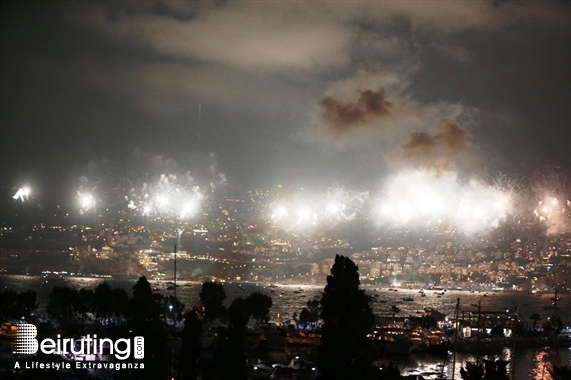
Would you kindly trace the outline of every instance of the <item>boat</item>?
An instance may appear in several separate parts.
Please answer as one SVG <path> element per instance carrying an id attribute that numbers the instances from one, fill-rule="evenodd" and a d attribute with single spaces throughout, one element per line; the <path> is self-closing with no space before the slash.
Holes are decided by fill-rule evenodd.
<path id="1" fill-rule="evenodd" d="M 381 350 L 387 353 L 402 355 L 408 355 L 413 349 L 414 344 L 410 336 L 406 334 L 404 329 L 396 327 L 392 328 L 377 328 L 367 336 L 372 340 L 379 344 Z"/>
<path id="2" fill-rule="evenodd" d="M 9 322 L 5 322 L 1 324 L 0 331 L 0 338 L 10 339 L 15 338 L 17 333 L 17 326 Z"/>
<path id="3" fill-rule="evenodd" d="M 321 339 L 321 334 L 314 332 L 310 332 L 299 330 L 295 330 L 291 331 L 288 331 L 286 337 L 286 343 L 294 345 L 318 345 Z"/>
<path id="4" fill-rule="evenodd" d="M 425 338 L 428 346 L 425 351 L 430 354 L 437 355 L 447 355 L 450 345 L 450 341 L 443 331 L 431 331 L 425 334 Z"/>
<path id="5" fill-rule="evenodd" d="M 384 352 L 391 354 L 404 355 L 408 355 L 413 349 L 414 345 L 410 337 L 403 335 L 396 335 L 398 336 L 391 337 L 384 341 Z"/>

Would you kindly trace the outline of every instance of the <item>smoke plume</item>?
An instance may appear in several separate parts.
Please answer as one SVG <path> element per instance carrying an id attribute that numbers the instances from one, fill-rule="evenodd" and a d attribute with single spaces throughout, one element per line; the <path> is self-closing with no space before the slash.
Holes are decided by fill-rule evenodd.
<path id="1" fill-rule="evenodd" d="M 434 134 L 423 132 L 415 132 L 410 135 L 410 140 L 405 144 L 401 146 L 401 150 L 394 156 L 399 159 L 399 163 L 419 168 L 435 170 L 439 172 L 453 169 L 456 162 L 460 155 L 470 153 L 470 151 L 467 131 L 460 127 L 455 121 L 446 118 L 442 119 L 433 127 L 436 131 Z"/>
<path id="2" fill-rule="evenodd" d="M 381 87 L 378 91 L 368 90 L 358 90 L 359 98 L 353 102 L 345 102 L 330 96 L 325 96 L 319 103 L 321 107 L 322 111 L 321 115 L 323 123 L 336 137 L 340 137 L 344 135 L 354 128 L 361 127 L 378 118 L 388 116 L 393 105 L 388 99 L 385 89 Z"/>

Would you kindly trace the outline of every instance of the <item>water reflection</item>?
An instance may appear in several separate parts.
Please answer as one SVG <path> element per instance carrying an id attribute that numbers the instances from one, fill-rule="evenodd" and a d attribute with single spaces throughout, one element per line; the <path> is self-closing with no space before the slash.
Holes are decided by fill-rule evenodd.
<path id="1" fill-rule="evenodd" d="M 534 366 L 531 372 L 532 372 L 535 380 L 541 380 L 545 379 L 546 372 L 551 378 L 550 374 L 552 369 L 549 364 L 549 356 L 548 352 L 542 349 L 541 351 L 537 352 L 533 360 Z"/>
<path id="2" fill-rule="evenodd" d="M 413 353 L 407 356 L 384 357 L 383 360 L 397 365 L 403 374 L 418 375 L 422 373 L 444 373 L 444 378 L 461 380 L 460 370 L 468 361 L 477 362 L 483 359 L 494 360 L 509 360 L 508 375 L 511 380 L 514 369 L 514 380 L 552 380 L 552 362 L 561 367 L 571 365 L 571 351 L 567 348 L 559 348 L 554 356 L 548 348 L 515 347 L 515 352 L 512 347 L 500 349 L 497 355 L 480 355 L 463 352 L 456 353 L 456 363 L 454 367 L 451 353 L 447 358 L 420 353 Z M 449 291 L 442 295 L 426 291 L 426 297 L 419 296 L 415 290 L 400 289 L 396 292 L 372 287 L 365 287 L 367 294 L 375 295 L 372 309 L 377 316 L 391 315 L 391 305 L 398 305 L 401 317 L 416 316 L 426 308 L 434 308 L 448 315 L 453 315 L 457 297 L 461 297 L 461 308 L 466 315 L 459 316 L 467 318 L 468 313 L 478 310 L 471 305 L 481 302 L 482 310 L 502 310 L 518 304 L 522 316 L 528 316 L 536 312 L 540 315 L 544 312 L 542 306 L 549 302 L 549 295 L 537 296 L 520 293 L 494 293 L 485 297 L 481 294 L 456 291 Z M 309 300 L 320 299 L 324 286 L 283 284 L 274 285 L 259 283 L 234 283 L 225 285 L 224 289 L 227 295 L 226 305 L 237 297 L 246 297 L 255 291 L 272 296 L 273 304 L 270 317 L 273 321 L 277 321 L 279 315 L 280 322 L 292 321 L 293 312 L 299 312 Z M 37 291 L 41 307 L 45 308 L 49 293 L 54 286 L 67 286 L 78 289 L 83 288 L 93 289 L 103 281 L 102 279 L 80 278 L 51 279 L 47 282 L 42 277 L 1 275 L 0 280 L 0 289 L 9 288 L 19 292 L 31 289 Z M 177 295 L 188 309 L 197 304 L 202 283 L 180 281 L 180 286 L 177 290 Z M 561 303 L 560 313 L 566 326 L 571 324 L 570 296 L 566 296 Z M 109 285 L 127 290 L 130 294 L 135 280 L 109 280 Z M 154 291 L 166 295 L 172 295 L 172 291 L 167 290 L 166 283 L 151 282 Z"/>

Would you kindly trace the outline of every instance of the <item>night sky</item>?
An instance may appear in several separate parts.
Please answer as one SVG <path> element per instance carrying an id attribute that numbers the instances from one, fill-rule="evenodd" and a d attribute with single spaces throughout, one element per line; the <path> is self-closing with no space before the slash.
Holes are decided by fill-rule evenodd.
<path id="1" fill-rule="evenodd" d="M 547 167 L 559 167 L 568 173 L 571 165 L 571 3 L 560 1 L 517 2 L 513 1 L 291 2 L 181 2 L 143 1 L 49 2 L 1 2 L 1 177 L 3 202 L 26 182 L 37 188 L 44 198 L 68 197 L 79 186 L 103 187 L 128 186 L 174 172 L 215 185 L 228 184 L 243 186 L 328 186 L 336 183 L 358 187 L 377 187 L 389 173 L 421 167 L 432 172 L 452 171 L 477 176 L 496 171 L 518 176 Z"/>

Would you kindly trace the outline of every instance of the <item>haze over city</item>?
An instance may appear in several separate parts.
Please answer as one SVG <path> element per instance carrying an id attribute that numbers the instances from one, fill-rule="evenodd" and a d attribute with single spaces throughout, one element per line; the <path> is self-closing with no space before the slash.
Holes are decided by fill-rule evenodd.
<path id="1" fill-rule="evenodd" d="M 345 380 L 467 378 L 467 371 L 484 378 L 567 379 L 571 339 L 571 106 L 571 3 L 563 1 L 175 1 L 15 1 L 2 3 L 0 65 L 0 205 L 0 368 L 1 378 L 41 378 L 258 379 Z M 108 356 L 102 342 L 113 338 L 134 352 Z M 99 333 L 99 353 L 90 352 L 90 331 Z"/>
<path id="2" fill-rule="evenodd" d="M 3 4 L 2 19 L 2 204 L 26 184 L 36 189 L 36 202 L 42 205 L 67 203 L 81 191 L 91 191 L 99 198 L 118 186 L 129 190 L 160 182 L 162 177 L 211 190 L 215 187 L 313 189 L 320 191 L 337 186 L 368 193 L 373 198 L 400 192 L 399 187 L 415 183 L 440 193 L 448 191 L 461 197 L 467 185 L 483 197 L 498 197 L 498 202 L 508 202 L 499 192 L 531 187 L 566 202 L 568 187 L 570 152 L 568 148 L 570 111 L 565 103 L 570 87 L 570 6 L 563 2 L 402 2 L 238 3 L 157 1 L 100 3 L 32 2 Z M 453 199 L 457 209 L 463 200 Z"/>

